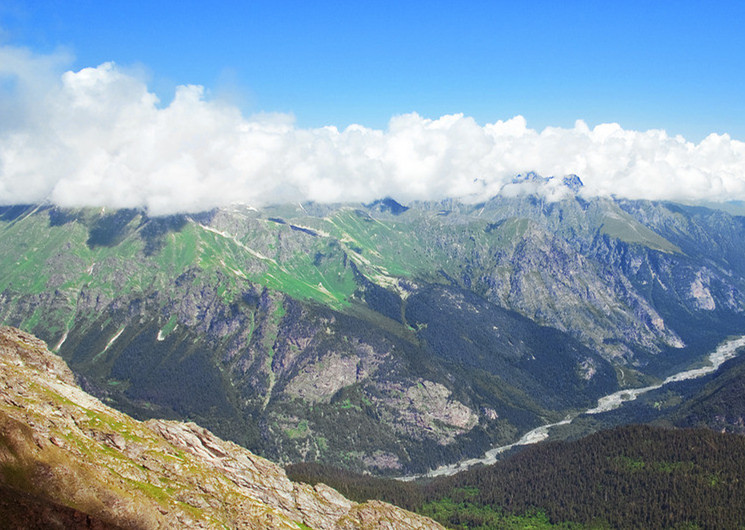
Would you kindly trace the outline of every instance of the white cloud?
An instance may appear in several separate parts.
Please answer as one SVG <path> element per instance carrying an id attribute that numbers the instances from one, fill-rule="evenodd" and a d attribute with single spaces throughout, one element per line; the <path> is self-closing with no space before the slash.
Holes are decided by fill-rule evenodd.
<path id="1" fill-rule="evenodd" d="M 620 197 L 693 201 L 745 200 L 745 143 L 714 133 L 697 145 L 659 130 L 628 131 L 615 124 L 602 124 L 591 129 L 581 120 L 572 128 L 530 129 L 522 116 L 482 126 L 464 115 L 448 115 L 432 121 L 412 113 L 392 118 L 385 132 L 354 125 L 340 131 L 333 127 L 302 129 L 295 126 L 291 116 L 270 113 L 246 118 L 234 106 L 205 99 L 201 86 L 179 86 L 173 101 L 164 108 L 142 80 L 109 63 L 75 72 L 62 72 L 65 56 L 36 56 L 23 49 L 0 46 L 0 204 L 25 203 L 49 200 L 64 206 L 101 205 L 116 207 L 146 206 L 152 214 L 202 210 L 239 201 L 254 205 L 290 201 L 368 201 L 388 195 L 400 201 L 453 197 L 480 201 L 501 192 L 513 194 L 522 190 L 509 183 L 516 174 L 532 170 L 546 176 L 576 173 L 584 180 L 586 195 L 615 195 Z M 542 186 L 542 192 L 554 197 L 562 193 L 554 186 Z"/>

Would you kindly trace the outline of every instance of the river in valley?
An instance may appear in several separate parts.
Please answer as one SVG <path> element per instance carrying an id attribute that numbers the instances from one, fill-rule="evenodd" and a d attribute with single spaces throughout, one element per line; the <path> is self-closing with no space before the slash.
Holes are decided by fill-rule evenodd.
<path id="1" fill-rule="evenodd" d="M 600 398 L 596 406 L 567 417 L 561 421 L 540 426 L 526 433 L 514 443 L 493 448 L 487 451 L 483 457 L 464 460 L 453 464 L 441 466 L 425 474 L 402 477 L 401 480 L 408 481 L 428 477 L 449 476 L 478 464 L 490 465 L 496 462 L 498 455 L 515 447 L 532 444 L 546 440 L 549 436 L 549 431 L 554 427 L 571 423 L 576 418 L 585 414 L 597 414 L 610 411 L 618 408 L 624 403 L 635 400 L 639 396 L 650 391 L 661 388 L 671 383 L 699 378 L 715 371 L 726 361 L 736 356 L 739 348 L 745 347 L 745 335 L 721 343 L 708 357 L 708 365 L 698 368 L 687 370 L 671 375 L 658 384 L 639 388 L 621 390 L 607 395 Z"/>

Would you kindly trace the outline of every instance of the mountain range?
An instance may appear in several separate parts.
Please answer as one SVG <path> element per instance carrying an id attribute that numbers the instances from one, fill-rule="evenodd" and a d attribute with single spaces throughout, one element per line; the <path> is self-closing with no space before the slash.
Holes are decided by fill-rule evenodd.
<path id="1" fill-rule="evenodd" d="M 142 210 L 64 209 L 49 205 L 12 206 L 0 208 L 0 321 L 38 335 L 66 360 L 83 388 L 108 404 L 141 419 L 190 420 L 278 462 L 320 461 L 359 471 L 396 475 L 421 472 L 444 463 L 481 455 L 489 447 L 512 442 L 529 429 L 594 405 L 598 398 L 616 390 L 649 384 L 701 360 L 718 342 L 745 329 L 745 219 L 720 210 L 671 203 L 583 197 L 578 177 L 562 179 L 560 199 L 551 201 L 528 192 L 472 205 L 452 200 L 401 204 L 390 198 L 368 204 L 299 204 L 254 208 L 239 205 L 203 213 L 151 218 Z M 549 181 L 531 173 L 515 180 L 528 191 Z M 736 425 L 734 415 L 719 422 Z"/>

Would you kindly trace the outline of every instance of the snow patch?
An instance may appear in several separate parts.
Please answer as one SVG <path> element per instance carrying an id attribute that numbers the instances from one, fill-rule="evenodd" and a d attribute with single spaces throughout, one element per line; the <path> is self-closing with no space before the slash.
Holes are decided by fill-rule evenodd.
<path id="1" fill-rule="evenodd" d="M 64 334 L 63 335 L 56 345 L 51 350 L 55 352 L 58 351 L 67 338 L 68 336 L 68 330 L 65 330 Z"/>
<path id="2" fill-rule="evenodd" d="M 296 224 L 292 224 L 291 226 L 305 230 L 311 231 L 315 233 L 320 236 L 325 237 L 327 238 L 332 236 L 329 233 L 314 227 L 312 227 Z"/>
<path id="3" fill-rule="evenodd" d="M 276 260 L 268 257 L 242 243 L 236 236 L 196 222 L 189 218 L 190 222 L 196 224 L 203 229 L 210 232 L 232 241 L 238 246 L 259 259 L 277 264 Z"/>
<path id="4" fill-rule="evenodd" d="M 104 349 L 102 353 L 108 350 L 108 348 L 120 337 L 123 332 L 125 328 L 123 326 L 109 341 Z"/>
<path id="5" fill-rule="evenodd" d="M 119 337 L 123 332 L 125 328 L 124 325 L 108 342 L 104 349 L 93 358 L 93 362 L 106 352 L 109 348 Z"/>
<path id="6" fill-rule="evenodd" d="M 157 336 L 157 341 L 164 341 L 168 334 L 169 334 L 176 330 L 178 328 L 178 324 L 177 323 L 169 333 L 164 335 L 163 333 L 163 329 L 159 329 Z"/>
<path id="7" fill-rule="evenodd" d="M 334 297 L 331 292 L 326 289 L 321 282 L 319 282 L 316 287 L 317 290 L 325 294 L 331 298 L 335 298 Z"/>

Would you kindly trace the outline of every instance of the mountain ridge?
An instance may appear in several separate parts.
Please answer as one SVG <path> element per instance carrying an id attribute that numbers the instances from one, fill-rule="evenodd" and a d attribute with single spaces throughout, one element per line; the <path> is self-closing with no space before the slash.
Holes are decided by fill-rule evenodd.
<path id="1" fill-rule="evenodd" d="M 316 459 L 376 473 L 415 473 L 508 443 L 538 425 L 557 420 L 623 385 L 641 386 L 696 362 L 724 337 L 745 327 L 745 222 L 726 213 L 665 203 L 570 197 L 557 201 L 526 195 L 471 205 L 453 201 L 412 203 L 390 212 L 391 205 L 280 205 L 258 210 L 238 206 L 197 215 L 150 218 L 142 211 L 66 210 L 50 207 L 0 209 L 0 320 L 38 334 L 57 349 L 91 392 L 140 418 L 194 419 L 224 436 L 282 462 Z M 508 338 L 528 333 L 545 338 L 516 359 Z M 553 350 L 571 352 L 556 384 L 547 384 Z M 351 433 L 335 429 L 340 422 L 356 426 Z M 434 413 L 428 399 L 440 403 L 444 414 Z M 459 312 L 464 300 L 477 311 Z"/>
<path id="2" fill-rule="evenodd" d="M 91 527 L 162 528 L 211 528 L 215 527 L 260 528 L 442 528 L 434 522 L 380 502 L 361 504 L 350 501 L 326 485 L 309 486 L 290 482 L 281 468 L 230 442 L 224 442 L 196 424 L 157 420 L 140 423 L 109 407 L 76 386 L 73 375 L 62 359 L 48 351 L 43 342 L 15 328 L 1 327 L 0 332 L 0 380 L 3 390 L 0 400 L 0 484 L 43 518 L 46 509 L 50 518 L 39 523 L 39 528 L 54 524 L 61 517 L 79 521 Z M 15 522 L 29 524 L 23 512 Z M 16 513 L 9 510 L 2 512 L 9 517 Z"/>

